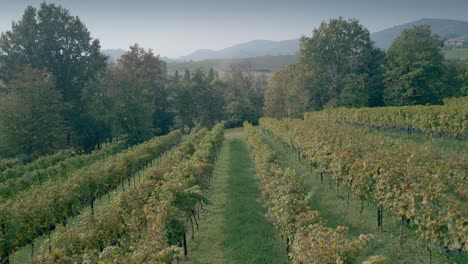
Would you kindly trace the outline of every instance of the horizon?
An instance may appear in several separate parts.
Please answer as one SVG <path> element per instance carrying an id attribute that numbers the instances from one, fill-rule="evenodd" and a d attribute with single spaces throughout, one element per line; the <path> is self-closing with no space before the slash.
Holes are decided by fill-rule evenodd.
<path id="1" fill-rule="evenodd" d="M 442 2 L 433 0 L 427 1 L 419 0 L 408 2 L 403 0 L 389 1 L 374 1 L 364 0 L 349 2 L 336 0 L 328 2 L 296 0 L 293 4 L 280 1 L 257 1 L 253 3 L 243 0 L 233 3 L 225 1 L 202 0 L 196 2 L 182 1 L 168 3 L 161 1 L 138 0 L 133 2 L 104 0 L 98 1 L 85 0 L 78 1 L 55 0 L 46 2 L 60 5 L 69 10 L 71 15 L 79 17 L 91 33 L 92 37 L 99 39 L 103 50 L 121 49 L 127 50 L 130 45 L 137 43 L 146 49 L 151 49 L 162 57 L 177 58 L 185 56 L 199 50 L 219 50 L 239 44 L 256 40 L 267 40 L 280 41 L 300 38 L 303 35 L 310 36 L 314 28 L 318 27 L 322 21 L 341 16 L 346 19 L 357 18 L 371 33 L 425 18 L 444 19 L 468 21 L 468 14 L 463 11 L 468 9 L 468 1 L 453 0 Z M 4 32 L 11 29 L 11 22 L 20 20 L 25 9 L 29 4 L 37 8 L 43 0 L 24 0 L 22 1 L 1 1 L 0 20 L 0 31 Z"/>

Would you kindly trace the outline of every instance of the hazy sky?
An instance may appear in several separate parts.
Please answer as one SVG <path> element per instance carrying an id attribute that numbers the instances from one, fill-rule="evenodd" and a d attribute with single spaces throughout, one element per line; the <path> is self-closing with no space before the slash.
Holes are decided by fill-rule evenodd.
<path id="1" fill-rule="evenodd" d="M 103 48 L 125 48 L 136 42 L 147 48 L 152 48 L 158 55 L 176 57 L 184 55 L 201 48 L 218 49 L 256 39 L 280 40 L 298 38 L 303 34 L 310 35 L 313 29 L 319 25 L 321 21 L 334 17 L 356 17 L 372 32 L 396 25 L 422 18 L 448 18 L 468 21 L 468 0 L 328 0 L 324 1 L 312 0 L 229 0 L 101 0 L 49 0 L 48 3 L 57 3 L 69 9 L 72 15 L 79 16 L 94 36 L 100 39 Z M 42 0 L 0 0 L 0 31 L 11 29 L 11 22 L 19 20 L 26 6 L 31 5 L 38 6 Z"/>

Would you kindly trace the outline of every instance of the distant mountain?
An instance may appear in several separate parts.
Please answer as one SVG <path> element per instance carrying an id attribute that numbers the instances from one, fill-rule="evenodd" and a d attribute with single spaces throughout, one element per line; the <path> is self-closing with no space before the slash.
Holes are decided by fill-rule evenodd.
<path id="1" fill-rule="evenodd" d="M 468 34 L 468 21 L 463 21 L 444 19 L 425 19 L 427 18 L 400 25 L 377 32 L 371 34 L 372 41 L 373 39 L 376 46 L 380 48 L 387 49 L 391 44 L 395 38 L 401 34 L 403 30 L 410 28 L 415 25 L 427 25 L 431 26 L 432 31 L 440 36 L 444 40 L 466 35 Z"/>
<path id="2" fill-rule="evenodd" d="M 290 40 L 279 41 L 263 40 L 256 40 L 236 45 L 219 50 L 214 50 L 204 49 L 198 50 L 188 55 L 178 58 L 177 61 L 197 61 L 213 59 L 251 58 L 269 55 L 293 55 L 298 52 L 300 43 L 299 39 L 294 39 Z M 396 26 L 377 32 L 371 34 L 371 38 L 375 43 L 377 47 L 385 49 L 389 47 L 393 40 L 400 35 L 402 31 L 415 25 L 420 25 L 425 24 L 431 26 L 433 32 L 439 35 L 443 40 L 462 36 L 468 34 L 468 22 L 455 20 L 443 19 L 422 19 L 412 22 Z"/>
<path id="3" fill-rule="evenodd" d="M 299 50 L 299 39 L 294 39 L 292 40 L 279 41 L 263 40 L 256 40 L 236 45 L 220 50 L 210 50 L 206 49 L 198 50 L 186 56 L 178 58 L 179 61 L 191 61 L 189 60 L 197 61 L 209 59 L 219 59 L 242 58 L 248 58 L 269 55 L 293 55 Z"/>
<path id="4" fill-rule="evenodd" d="M 109 61 L 112 62 L 117 62 L 117 61 L 126 51 L 122 49 L 104 49 L 106 50 L 101 50 L 102 53 L 108 56 L 109 56 Z"/>

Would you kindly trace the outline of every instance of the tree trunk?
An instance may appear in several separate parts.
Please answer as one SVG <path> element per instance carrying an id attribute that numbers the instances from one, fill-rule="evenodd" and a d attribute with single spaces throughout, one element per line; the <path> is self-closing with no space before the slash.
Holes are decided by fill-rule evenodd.
<path id="1" fill-rule="evenodd" d="M 188 216 L 191 226 L 192 234 L 191 239 L 194 240 L 194 227 L 192 219 L 190 215 Z"/>
<path id="2" fill-rule="evenodd" d="M 94 216 L 94 204 L 95 200 L 96 199 L 92 198 L 91 203 L 91 208 L 92 216 Z"/>
<path id="3" fill-rule="evenodd" d="M 51 252 L 51 231 L 49 231 L 48 236 L 48 250 L 50 254 Z"/>
<path id="4" fill-rule="evenodd" d="M 188 257 L 187 256 L 188 254 L 187 249 L 187 245 L 186 234 L 184 231 L 183 236 L 183 242 L 184 252 L 184 256 Z"/>
<path id="5" fill-rule="evenodd" d="M 403 239 L 404 223 L 404 216 L 401 216 L 400 232 L 400 246 L 404 245 L 403 244 Z"/>
<path id="6" fill-rule="evenodd" d="M 196 224 L 197 230 L 199 230 L 199 225 L 197 220 L 195 216 L 195 212 L 194 214 L 195 211 L 192 211 L 192 215 L 194 215 L 194 219 Z"/>
<path id="7" fill-rule="evenodd" d="M 34 254 L 34 238 L 31 243 L 31 262 L 33 260 Z"/>
<path id="8" fill-rule="evenodd" d="M 427 244 L 426 248 L 429 254 L 429 264 L 432 264 L 432 252 L 428 245 Z"/>
<path id="9" fill-rule="evenodd" d="M 378 227 L 379 232 L 382 228 L 382 224 L 383 220 L 382 209 L 381 205 L 378 205 L 377 209 L 377 213 Z"/>

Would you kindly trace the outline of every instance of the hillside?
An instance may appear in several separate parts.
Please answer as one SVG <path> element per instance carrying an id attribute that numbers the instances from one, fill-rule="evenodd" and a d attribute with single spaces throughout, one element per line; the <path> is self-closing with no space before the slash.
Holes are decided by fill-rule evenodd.
<path id="1" fill-rule="evenodd" d="M 201 49 L 190 54 L 176 59 L 179 61 L 198 61 L 214 59 L 249 58 L 270 55 L 292 55 L 297 53 L 300 43 L 300 39 L 291 39 L 282 41 L 260 40 L 255 40 L 248 42 L 239 44 L 219 50 Z M 388 48 L 392 42 L 402 31 L 415 25 L 428 25 L 432 27 L 433 32 L 439 35 L 443 40 L 462 36 L 468 34 L 468 22 L 455 20 L 443 19 L 428 19 L 424 18 L 419 20 L 404 24 L 395 26 L 378 32 L 371 33 L 371 38 L 375 43 L 377 47 L 384 49 Z"/>
<path id="2" fill-rule="evenodd" d="M 109 62 L 116 62 L 125 52 L 125 50 L 121 49 L 105 49 L 107 50 L 102 50 L 101 52 L 109 57 Z"/>
<path id="3" fill-rule="evenodd" d="M 178 58 L 178 60 L 182 61 L 214 59 L 239 58 L 246 58 L 270 55 L 293 55 L 299 50 L 299 39 L 293 39 L 291 40 L 278 41 L 264 40 L 255 40 L 225 48 L 217 51 L 205 49 L 198 50 L 188 55 Z"/>
<path id="4" fill-rule="evenodd" d="M 390 28 L 377 32 L 371 34 L 371 38 L 374 40 L 377 47 L 385 49 L 389 47 L 392 42 L 402 31 L 415 25 L 427 25 L 431 26 L 432 31 L 440 36 L 443 40 L 465 35 L 468 34 L 468 21 L 463 21 L 444 19 L 421 19 L 416 21 L 415 21 Z"/>
<path id="5" fill-rule="evenodd" d="M 250 64 L 252 67 L 258 71 L 269 72 L 273 72 L 286 66 L 289 64 L 296 63 L 297 59 L 297 55 L 284 55 L 272 56 L 268 55 L 264 56 L 249 58 L 221 59 L 212 59 L 197 61 L 179 62 L 175 62 L 167 61 L 167 68 L 170 75 L 177 70 L 182 73 L 186 68 L 192 71 L 193 70 L 198 68 L 207 69 L 212 68 L 219 72 L 224 72 L 228 70 L 231 64 L 246 63 Z"/>

